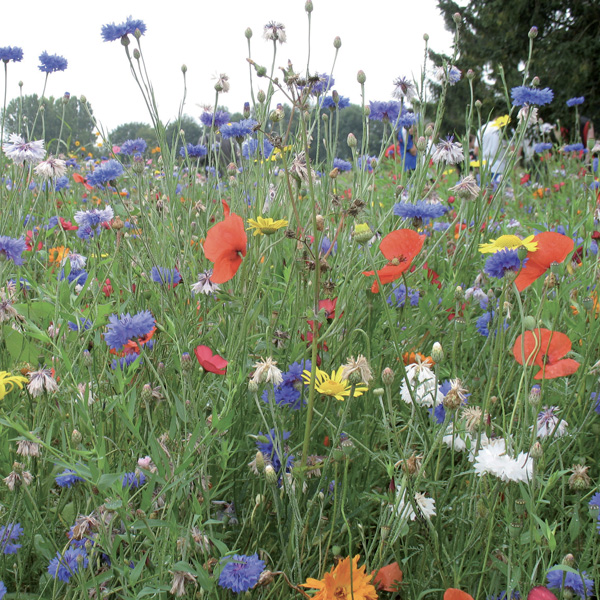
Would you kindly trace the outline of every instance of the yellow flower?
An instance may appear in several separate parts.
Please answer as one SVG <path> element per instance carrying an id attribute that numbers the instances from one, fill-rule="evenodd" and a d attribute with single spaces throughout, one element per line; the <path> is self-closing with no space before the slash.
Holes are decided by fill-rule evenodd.
<path id="1" fill-rule="evenodd" d="M 317 368 L 315 379 L 315 387 L 316 391 L 323 395 L 333 397 L 338 400 L 343 401 L 350 395 L 351 387 L 350 383 L 342 377 L 344 367 L 342 366 L 337 371 L 333 371 L 330 377 L 328 373 Z M 356 397 L 361 395 L 369 388 L 365 386 L 356 386 L 353 395 Z M 306 384 L 310 384 L 311 376 L 311 371 L 305 370 L 302 376 Z"/>
<path id="2" fill-rule="evenodd" d="M 537 242 L 533 241 L 535 236 L 532 235 L 524 239 L 521 239 L 515 235 L 503 235 L 495 240 L 490 240 L 490 242 L 486 244 L 480 244 L 479 249 L 479 253 L 494 253 L 506 249 L 517 249 L 523 247 L 527 249 L 527 251 L 536 251 L 538 246 Z"/>
<path id="3" fill-rule="evenodd" d="M 252 219 L 247 220 L 250 225 L 249 229 L 255 229 L 254 236 L 261 235 L 270 235 L 274 233 L 278 230 L 288 225 L 288 221 L 283 219 L 275 221 L 271 218 L 264 218 L 259 216 L 256 220 Z"/>
<path id="4" fill-rule="evenodd" d="M 358 566 L 359 554 L 351 560 L 350 557 L 343 559 L 325 575 L 322 580 L 307 578 L 307 582 L 300 585 L 307 588 L 314 588 L 318 590 L 317 594 L 312 596 L 312 600 L 377 600 L 378 596 L 375 587 L 371 582 L 372 574 L 365 573 L 365 564 L 359 570 Z"/>
<path id="5" fill-rule="evenodd" d="M 9 372 L 4 371 L 0 371 L 0 400 L 2 399 L 17 386 L 21 389 L 23 389 L 23 383 L 27 383 L 28 379 L 25 377 L 17 375 L 13 375 Z"/>
<path id="6" fill-rule="evenodd" d="M 503 116 L 496 118 L 493 124 L 497 127 L 500 128 L 505 127 L 511 120 L 509 116 L 510 115 L 503 115 Z"/>
<path id="7" fill-rule="evenodd" d="M 48 250 L 48 255 L 50 263 L 62 263 L 63 259 L 69 254 L 70 250 L 62 245 L 58 247 L 54 247 Z"/>

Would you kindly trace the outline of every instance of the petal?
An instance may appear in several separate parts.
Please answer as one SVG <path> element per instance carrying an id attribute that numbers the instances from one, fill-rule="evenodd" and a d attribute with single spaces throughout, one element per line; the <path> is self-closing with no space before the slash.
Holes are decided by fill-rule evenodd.
<path id="1" fill-rule="evenodd" d="M 527 597 L 527 600 L 558 600 L 556 596 L 547 588 L 543 586 L 538 586 L 531 589 Z"/>
<path id="2" fill-rule="evenodd" d="M 444 600 L 473 600 L 472 596 L 467 593 L 455 588 L 448 588 L 444 594 Z"/>
<path id="3" fill-rule="evenodd" d="M 552 364 L 548 364 L 537 373 L 534 378 L 535 380 L 550 379 L 571 375 L 577 371 L 580 365 L 580 363 L 572 359 L 564 359 Z"/>
<path id="4" fill-rule="evenodd" d="M 523 335 L 518 336 L 513 347 L 513 355 L 519 364 L 523 364 L 527 360 L 527 367 L 535 364 L 544 367 L 544 356 L 546 356 L 547 367 L 555 363 L 571 350 L 572 345 L 568 336 L 560 332 L 556 332 L 543 328 L 539 328 L 533 331 L 527 331 L 524 335 L 524 343 L 522 345 Z M 522 354 L 522 346 L 524 346 L 525 358 Z"/>
<path id="5" fill-rule="evenodd" d="M 383 255 L 389 260 L 402 256 L 406 259 L 408 265 L 412 260 L 421 250 L 425 240 L 425 235 L 420 235 L 415 231 L 408 229 L 402 229 L 393 231 L 382 239 L 379 248 Z"/>
<path id="6" fill-rule="evenodd" d="M 398 588 L 398 583 L 402 582 L 403 574 L 397 562 L 395 562 L 379 569 L 374 576 L 374 583 L 377 588 L 385 591 L 392 592 L 396 591 Z"/>

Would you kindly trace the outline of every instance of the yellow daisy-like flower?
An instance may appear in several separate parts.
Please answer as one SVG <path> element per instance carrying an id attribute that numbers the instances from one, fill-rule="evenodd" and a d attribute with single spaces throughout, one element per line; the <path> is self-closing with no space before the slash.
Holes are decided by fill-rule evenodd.
<path id="1" fill-rule="evenodd" d="M 347 379 L 343 379 L 342 375 L 345 367 L 341 366 L 337 371 L 333 371 L 330 377 L 328 373 L 317 368 L 315 378 L 315 387 L 316 391 L 323 395 L 333 397 L 343 402 L 350 394 L 351 386 Z M 369 388 L 365 386 L 357 385 L 354 390 L 354 397 L 362 395 Z M 302 376 L 306 384 L 310 384 L 311 376 L 311 371 L 304 370 Z"/>
<path id="2" fill-rule="evenodd" d="M 53 247 L 48 250 L 48 258 L 51 263 L 61 263 L 65 257 L 69 254 L 70 250 L 62 245 L 57 247 Z"/>
<path id="3" fill-rule="evenodd" d="M 250 226 L 247 230 L 254 229 L 254 236 L 261 235 L 271 235 L 280 229 L 285 227 L 289 224 L 287 220 L 282 219 L 275 221 L 271 218 L 264 218 L 259 216 L 256 220 L 252 219 L 247 219 Z"/>
<path id="4" fill-rule="evenodd" d="M 17 375 L 13 375 L 9 372 L 4 371 L 0 371 L 0 400 L 2 399 L 17 386 L 21 389 L 23 389 L 23 384 L 28 382 L 28 379 L 25 377 Z"/>
<path id="5" fill-rule="evenodd" d="M 510 115 L 504 115 L 495 119 L 494 124 L 496 127 L 501 128 L 506 126 L 511 120 L 509 116 Z"/>
<path id="6" fill-rule="evenodd" d="M 317 595 L 312 596 L 312 600 L 377 600 L 378 596 L 377 591 L 371 582 L 372 574 L 365 573 L 365 564 L 359 570 L 358 565 L 359 555 L 356 555 L 352 560 L 348 557 L 343 559 L 324 576 L 322 580 L 308 578 L 302 587 L 318 589 Z"/>
<path id="7" fill-rule="evenodd" d="M 488 243 L 480 244 L 479 249 L 479 253 L 495 253 L 505 249 L 517 249 L 523 247 L 530 251 L 536 251 L 538 246 L 537 242 L 533 241 L 535 236 L 531 235 L 524 239 L 521 239 L 515 235 L 503 235 L 495 240 L 492 240 Z"/>

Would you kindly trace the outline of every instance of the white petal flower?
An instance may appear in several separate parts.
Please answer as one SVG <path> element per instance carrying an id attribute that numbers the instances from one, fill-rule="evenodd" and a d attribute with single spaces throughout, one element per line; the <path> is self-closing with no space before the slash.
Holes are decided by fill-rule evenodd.
<path id="1" fill-rule="evenodd" d="M 439 387 L 436 383 L 435 375 L 431 369 L 424 363 L 419 364 L 411 364 L 406 367 L 406 374 L 416 401 L 419 406 L 431 407 L 439 405 L 443 402 L 444 395 L 439 391 Z M 412 398 L 405 379 L 402 385 L 400 392 L 405 403 L 412 404 Z"/>

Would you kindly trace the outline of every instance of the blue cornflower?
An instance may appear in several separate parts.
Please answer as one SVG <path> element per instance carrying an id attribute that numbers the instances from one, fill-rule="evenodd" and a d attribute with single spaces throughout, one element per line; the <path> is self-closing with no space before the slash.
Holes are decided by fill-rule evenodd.
<path id="1" fill-rule="evenodd" d="M 55 181 L 54 186 L 55 191 L 58 192 L 64 189 L 70 189 L 70 185 L 69 178 L 66 176 L 62 176 Z"/>
<path id="2" fill-rule="evenodd" d="M 324 255 L 328 253 L 332 256 L 336 254 L 337 250 L 337 245 L 338 247 L 337 241 L 333 243 L 333 248 L 331 248 L 332 244 L 330 239 L 326 236 L 324 236 L 321 241 L 319 250 L 320 254 Z"/>
<path id="3" fill-rule="evenodd" d="M 485 312 L 482 316 L 477 319 L 476 324 L 476 329 L 482 336 L 487 337 L 489 336 L 489 326 L 491 322 L 495 316 L 495 312 L 493 311 L 491 312 Z"/>
<path id="4" fill-rule="evenodd" d="M 258 123 L 252 119 L 245 119 L 238 122 L 229 123 L 221 127 L 220 130 L 223 139 L 227 139 L 232 137 L 241 138 L 251 134 Z"/>
<path id="5" fill-rule="evenodd" d="M 592 596 L 594 583 L 592 579 L 586 579 L 586 572 L 584 571 L 576 574 L 568 571 L 563 571 L 563 565 L 555 565 L 547 574 L 548 588 L 561 589 L 566 588 L 577 594 L 584 600 Z"/>
<path id="6" fill-rule="evenodd" d="M 518 256 L 518 251 L 513 249 L 504 249 L 491 255 L 486 261 L 484 269 L 485 273 L 491 277 L 502 279 L 508 270 L 517 273 L 521 268 L 521 261 Z"/>
<path id="7" fill-rule="evenodd" d="M 343 96 L 339 96 L 337 104 L 334 102 L 333 97 L 330 95 L 324 97 L 321 102 L 321 108 L 328 108 L 332 110 L 338 109 L 341 110 L 349 106 L 350 102 L 349 98 Z"/>
<path id="8" fill-rule="evenodd" d="M 596 492 L 592 497 L 589 502 L 589 506 L 592 507 L 596 507 L 600 508 L 600 492 Z"/>
<path id="9" fill-rule="evenodd" d="M 67 280 L 69 284 L 76 282 L 76 285 L 80 285 L 83 286 L 87 282 L 88 273 L 83 269 L 76 269 L 72 268 L 67 277 Z M 60 272 L 58 278 L 59 281 L 63 281 L 65 278 L 64 267 Z"/>
<path id="10" fill-rule="evenodd" d="M 417 115 L 413 112 L 410 111 L 405 108 L 403 108 L 401 113 L 396 123 L 395 124 L 396 128 L 409 127 L 413 125 L 418 119 Z"/>
<path id="11" fill-rule="evenodd" d="M 0 581 L 0 600 L 2 600 L 6 594 L 7 593 L 7 589 L 4 583 L 5 582 Z"/>
<path id="12" fill-rule="evenodd" d="M 132 317 L 130 313 L 122 314 L 120 318 L 114 314 L 109 316 L 109 323 L 105 338 L 107 344 L 112 350 L 120 351 L 127 342 L 135 338 L 139 338 L 149 334 L 151 330 L 155 327 L 155 320 L 150 311 L 146 310 L 138 313 Z"/>
<path id="13" fill-rule="evenodd" d="M 276 450 L 274 445 L 277 438 L 276 432 L 273 427 L 268 434 L 258 433 L 259 438 L 263 437 L 264 441 L 260 439 L 255 441 L 257 448 L 263 453 L 265 460 L 270 461 L 276 472 L 280 471 L 282 467 L 281 459 Z M 293 463 L 293 456 L 284 453 L 283 458 L 286 464 L 286 470 L 290 469 Z M 291 432 L 285 430 L 282 437 L 284 442 L 290 437 Z M 281 448 L 282 451 L 286 449 Z"/>
<path id="14" fill-rule="evenodd" d="M 447 76 L 448 82 L 450 86 L 454 85 L 458 82 L 460 81 L 462 74 L 461 72 L 456 66 L 452 65 L 448 71 Z"/>
<path id="15" fill-rule="evenodd" d="M 68 583 L 71 577 L 81 569 L 86 569 L 89 563 L 87 554 L 84 548 L 69 548 L 62 556 L 58 551 L 56 557 L 52 559 L 48 567 L 48 573 L 55 579 L 57 578 L 63 582 Z"/>
<path id="16" fill-rule="evenodd" d="M 122 144 L 120 148 L 120 153 L 131 156 L 137 153 L 141 154 L 145 152 L 147 148 L 147 142 L 142 138 L 138 138 L 134 140 L 128 139 Z"/>
<path id="17" fill-rule="evenodd" d="M 249 138 L 243 142 L 242 147 L 242 156 L 248 160 L 252 158 L 256 153 L 259 147 L 259 143 L 257 139 L 253 138 Z M 267 139 L 263 139 L 263 152 L 262 154 L 264 158 L 269 158 L 274 148 L 274 147 Z"/>
<path id="18" fill-rule="evenodd" d="M 547 142 L 549 143 L 538 143 L 534 145 L 534 152 L 540 154 L 547 151 L 552 149 L 552 143 Z"/>
<path id="19" fill-rule="evenodd" d="M 302 361 L 296 362 L 289 366 L 288 371 L 282 374 L 282 383 L 274 388 L 274 395 L 276 404 L 280 406 L 287 406 L 293 410 L 299 410 L 306 402 L 301 400 L 301 392 L 304 387 L 302 376 L 304 370 L 311 370 L 311 360 Z M 262 395 L 262 400 L 267 403 L 269 402 L 269 393 L 266 389 Z"/>
<path id="20" fill-rule="evenodd" d="M 509 596 L 507 596 L 507 591 L 503 590 L 497 595 L 492 595 L 488 596 L 486 600 L 520 600 L 521 596 L 519 591 L 513 590 Z"/>
<path id="21" fill-rule="evenodd" d="M 195 145 L 189 143 L 185 146 L 182 146 L 179 152 L 181 156 L 185 158 L 187 154 L 187 156 L 195 158 L 206 156 L 208 153 L 207 147 L 201 144 Z"/>
<path id="22" fill-rule="evenodd" d="M 574 144 L 566 145 L 561 149 L 565 152 L 579 152 L 584 150 L 585 149 L 583 144 L 581 143 L 576 143 Z"/>
<path id="23" fill-rule="evenodd" d="M 14 62 L 20 62 L 23 58 L 23 50 L 18 47 L 14 47 L 9 46 L 0 48 L 0 59 L 6 63 L 12 60 Z"/>
<path id="24" fill-rule="evenodd" d="M 136 489 L 142 486 L 146 483 L 146 476 L 142 473 L 131 472 L 129 473 L 125 473 L 122 480 L 122 488 Z"/>
<path id="25" fill-rule="evenodd" d="M 72 167 L 76 170 L 79 170 L 80 168 L 75 158 L 70 158 L 66 160 L 65 163 L 67 167 Z"/>
<path id="26" fill-rule="evenodd" d="M 65 469 L 63 472 L 55 477 L 56 484 L 62 487 L 67 487 L 69 488 L 76 483 L 80 481 L 84 481 L 83 478 L 76 475 L 74 470 L 70 469 Z"/>
<path id="27" fill-rule="evenodd" d="M 584 96 L 580 97 L 574 97 L 567 100 L 566 103 L 568 107 L 571 107 L 583 104 L 585 100 Z"/>
<path id="28" fill-rule="evenodd" d="M 257 553 L 251 556 L 239 555 L 236 554 L 231 557 L 226 557 L 227 562 L 220 573 L 219 584 L 223 589 L 229 589 L 235 593 L 247 592 L 257 584 L 261 574 L 265 567 L 265 562 L 259 559 Z"/>
<path id="29" fill-rule="evenodd" d="M 213 117 L 214 119 L 214 128 L 219 129 L 223 126 L 229 123 L 231 117 L 229 113 L 225 111 L 216 111 L 215 113 L 207 112 L 203 112 L 200 118 L 201 123 L 207 127 L 211 127 L 213 124 Z"/>
<path id="30" fill-rule="evenodd" d="M 401 104 L 395 101 L 390 101 L 386 102 L 370 102 L 370 110 L 369 119 L 379 121 L 388 122 L 395 124 L 400 116 Z"/>
<path id="31" fill-rule="evenodd" d="M 8 525 L 0 527 L 0 549 L 4 555 L 16 554 L 18 549 L 21 548 L 21 544 L 11 543 L 17 541 L 22 536 L 24 531 L 20 523 L 9 523 Z"/>
<path id="32" fill-rule="evenodd" d="M 139 357 L 139 353 L 129 353 L 122 357 L 118 358 L 111 361 L 111 368 L 113 371 L 119 369 L 123 371 L 131 366 Z M 139 364 L 143 363 L 142 359 Z"/>
<path id="33" fill-rule="evenodd" d="M 450 226 L 450 224 L 446 222 L 437 222 L 433 224 L 433 230 L 439 232 L 443 232 L 447 230 Z"/>
<path id="34" fill-rule="evenodd" d="M 542 106 L 552 102 L 554 95 L 553 91 L 547 87 L 542 89 L 524 86 L 513 87 L 511 91 L 512 102 L 513 106 L 534 105 Z"/>
<path id="35" fill-rule="evenodd" d="M 450 209 L 440 203 L 435 203 L 419 200 L 414 204 L 407 202 L 402 202 L 394 204 L 394 214 L 403 218 L 409 219 L 434 219 L 442 216 Z"/>
<path id="36" fill-rule="evenodd" d="M 377 163 L 377 156 L 360 155 L 357 160 L 357 165 L 360 170 L 367 170 L 370 174 Z"/>
<path id="37" fill-rule="evenodd" d="M 8 236 L 0 236 L 0 261 L 5 260 L 11 260 L 17 266 L 23 265 L 24 261 L 21 255 L 26 249 L 27 245 L 24 238 L 15 239 Z"/>
<path id="38" fill-rule="evenodd" d="M 96 167 L 94 171 L 87 176 L 87 183 L 92 186 L 102 185 L 123 175 L 124 170 L 121 164 L 117 160 L 111 159 Z"/>
<path id="39" fill-rule="evenodd" d="M 49 73 L 67 70 L 68 62 L 64 57 L 57 55 L 50 55 L 46 52 L 43 52 L 39 57 L 41 64 L 38 68 L 43 72 Z"/>
<path id="40" fill-rule="evenodd" d="M 444 424 L 446 416 L 446 411 L 442 402 L 434 408 L 430 408 L 428 409 L 431 416 L 435 420 L 437 424 Z M 441 393 L 441 386 L 440 391 Z"/>
<path id="41" fill-rule="evenodd" d="M 74 220 L 82 227 L 95 227 L 103 223 L 110 221 L 114 216 L 114 212 L 111 206 L 107 206 L 104 210 L 94 209 L 86 211 L 77 211 L 74 216 Z"/>
<path id="42" fill-rule="evenodd" d="M 595 401 L 595 405 L 594 409 L 597 414 L 600 414 L 600 396 L 595 392 L 594 391 L 591 395 L 592 400 Z"/>
<path id="43" fill-rule="evenodd" d="M 352 169 L 352 163 L 339 158 L 334 158 L 333 163 L 333 167 L 338 169 L 340 172 L 349 171 Z"/>
<path id="44" fill-rule="evenodd" d="M 130 15 L 125 22 L 117 25 L 114 23 L 103 25 L 101 31 L 102 38 L 106 42 L 114 41 L 128 35 L 133 34 L 138 29 L 142 35 L 146 32 L 147 28 L 144 22 L 140 20 L 134 20 Z"/>
<path id="45" fill-rule="evenodd" d="M 153 281 L 162 285 L 166 285 L 174 287 L 181 281 L 181 275 L 177 269 L 170 269 L 163 267 L 158 267 L 154 266 L 151 270 L 151 277 Z"/>
<path id="46" fill-rule="evenodd" d="M 331 75 L 323 73 L 315 73 L 315 77 L 319 80 L 311 84 L 310 90 L 310 94 L 316 96 L 329 92 L 334 84 L 335 80 Z"/>
<path id="47" fill-rule="evenodd" d="M 71 331 L 81 331 L 88 330 L 92 327 L 93 323 L 89 320 L 83 317 L 79 317 L 79 323 L 69 321 L 68 326 Z"/>
<path id="48" fill-rule="evenodd" d="M 395 307 L 401 307 L 405 306 L 407 295 L 411 306 L 418 306 L 420 296 L 420 292 L 409 287 L 407 292 L 407 288 L 403 283 L 393 288 L 391 294 L 387 300 L 388 304 Z"/>

